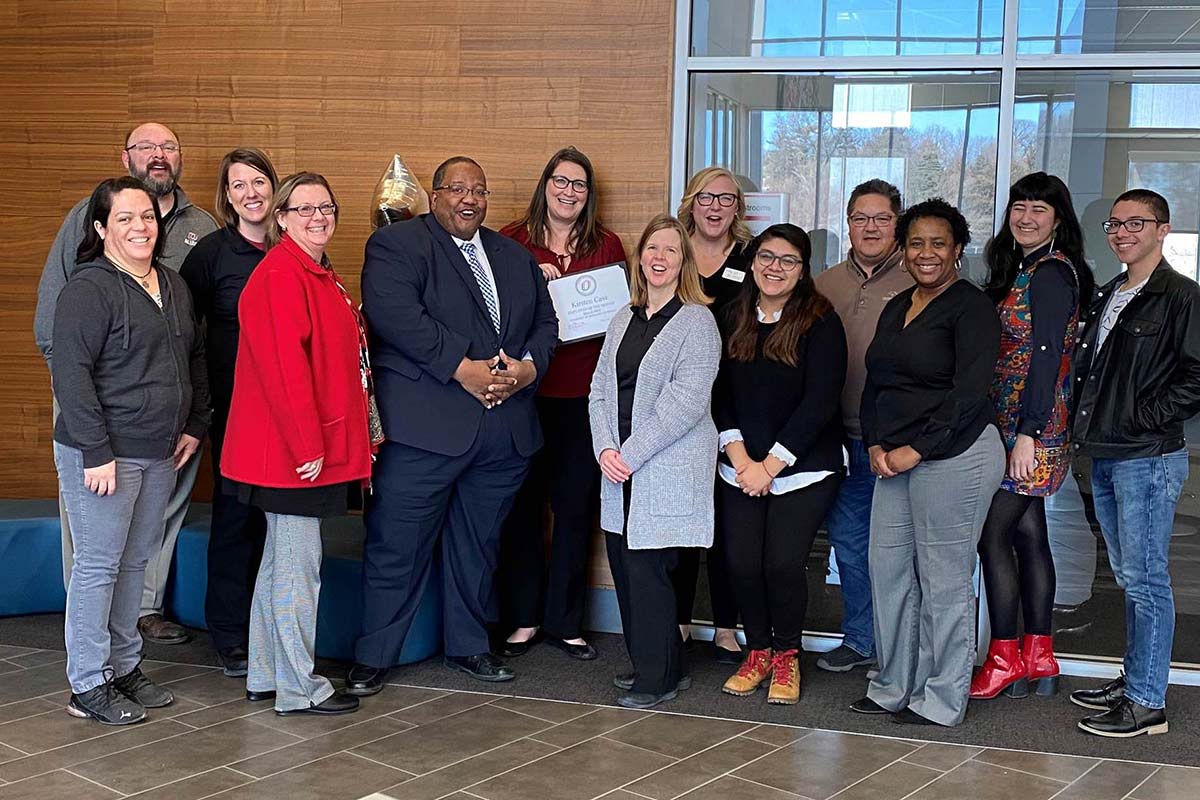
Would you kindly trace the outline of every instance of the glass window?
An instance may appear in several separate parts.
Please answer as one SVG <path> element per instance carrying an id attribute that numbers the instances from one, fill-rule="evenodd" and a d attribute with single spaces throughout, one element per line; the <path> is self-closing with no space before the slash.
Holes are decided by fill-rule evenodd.
<path id="1" fill-rule="evenodd" d="M 841 56 L 995 54 L 1001 51 L 1004 0 L 711 0 L 693 3 L 692 56 Z"/>
<path id="2" fill-rule="evenodd" d="M 1020 0 L 1018 32 L 1018 53 L 1103 53 L 1200 51 L 1200 0 Z"/>
<path id="3" fill-rule="evenodd" d="M 814 234 L 814 266 L 827 266 L 843 259 L 849 247 L 845 207 L 853 187 L 870 178 L 881 177 L 899 186 L 907 202 L 939 195 L 963 209 L 978 240 L 969 247 L 965 262 L 970 275 L 982 276 L 981 252 L 993 222 L 998 121 L 998 72 L 981 72 L 944 75 L 854 74 L 753 74 L 697 73 L 692 75 L 693 129 L 708 128 L 707 99 L 715 95 L 732 99 L 730 105 L 745 117 L 733 127 L 750 131 L 742 151 L 732 158 L 733 169 L 761 191 L 787 193 L 790 220 Z M 710 163 L 707 142 L 696 140 L 688 161 L 690 173 Z"/>

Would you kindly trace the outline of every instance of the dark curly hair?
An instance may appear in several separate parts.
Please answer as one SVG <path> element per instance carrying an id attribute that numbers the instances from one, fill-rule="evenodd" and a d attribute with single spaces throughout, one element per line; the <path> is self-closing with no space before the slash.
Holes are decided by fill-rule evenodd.
<path id="1" fill-rule="evenodd" d="M 899 218 L 896 225 L 897 240 L 903 245 L 906 241 L 909 229 L 916 220 L 923 218 L 936 218 L 944 220 L 951 229 L 955 245 L 964 248 L 970 243 L 970 227 L 962 213 L 955 207 L 940 197 L 933 197 L 908 207 Z"/>

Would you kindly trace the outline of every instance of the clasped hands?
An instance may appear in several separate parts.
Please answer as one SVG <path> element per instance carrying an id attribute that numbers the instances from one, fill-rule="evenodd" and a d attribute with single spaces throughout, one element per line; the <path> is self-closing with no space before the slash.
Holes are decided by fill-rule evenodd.
<path id="1" fill-rule="evenodd" d="M 749 456 L 742 441 L 734 441 L 725 446 L 725 452 L 736 472 L 738 485 L 746 495 L 753 497 L 762 497 L 769 493 L 773 479 L 786 467 L 786 463 L 769 454 L 762 461 L 754 461 Z"/>
<path id="2" fill-rule="evenodd" d="M 922 455 L 910 446 L 906 445 L 886 452 L 880 445 L 874 445 L 869 448 L 868 453 L 872 472 L 882 478 L 889 478 L 908 471 L 917 466 L 922 460 Z"/>
<path id="3" fill-rule="evenodd" d="M 502 348 L 497 355 L 485 360 L 475 360 L 464 357 L 452 377 L 487 409 L 500 405 L 506 399 L 533 383 L 537 376 L 537 371 L 533 362 L 509 357 Z"/>

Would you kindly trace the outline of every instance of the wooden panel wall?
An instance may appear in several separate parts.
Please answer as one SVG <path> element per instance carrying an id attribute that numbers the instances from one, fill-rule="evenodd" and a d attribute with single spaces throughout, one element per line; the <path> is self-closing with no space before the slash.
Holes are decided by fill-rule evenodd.
<path id="1" fill-rule="evenodd" d="M 498 229 L 523 207 L 549 154 L 570 143 L 588 153 L 597 167 L 603 219 L 631 246 L 645 221 L 665 207 L 668 194 L 673 7 L 671 0 L 56 0 L 0 0 L 0 231 L 0 249 L 6 261 L 0 280 L 0 498 L 51 498 L 57 490 L 51 454 L 49 377 L 31 336 L 37 283 L 47 251 L 65 212 L 102 178 L 120 173 L 121 138 L 133 123 L 154 120 L 169 124 L 182 139 L 185 165 L 182 184 L 196 203 L 212 210 L 217 162 L 232 146 L 255 145 L 269 151 L 281 175 L 303 167 L 325 173 L 344 208 L 329 256 L 356 291 L 373 187 L 393 152 L 400 152 L 428 188 L 431 170 L 446 157 L 463 152 L 481 161 L 494 192 L 487 225 Z"/>

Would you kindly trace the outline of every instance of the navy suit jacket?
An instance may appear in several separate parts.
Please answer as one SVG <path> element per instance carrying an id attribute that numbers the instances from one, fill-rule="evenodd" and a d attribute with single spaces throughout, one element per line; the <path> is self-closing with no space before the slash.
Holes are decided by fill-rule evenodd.
<path id="1" fill-rule="evenodd" d="M 431 213 L 375 230 L 367 241 L 361 286 L 377 399 L 387 440 L 450 456 L 463 455 L 475 440 L 485 413 L 501 418 L 511 431 L 515 447 L 521 455 L 530 456 L 543 444 L 534 403 L 537 382 L 492 409 L 486 409 L 452 377 L 464 356 L 476 360 L 490 359 L 502 348 L 514 360 L 530 355 L 540 378 L 545 375 L 557 341 L 558 323 L 543 277 L 532 255 L 517 242 L 483 227 L 479 233 L 494 276 L 500 306 L 501 330 L 497 336 L 479 287 L 461 250 Z"/>

